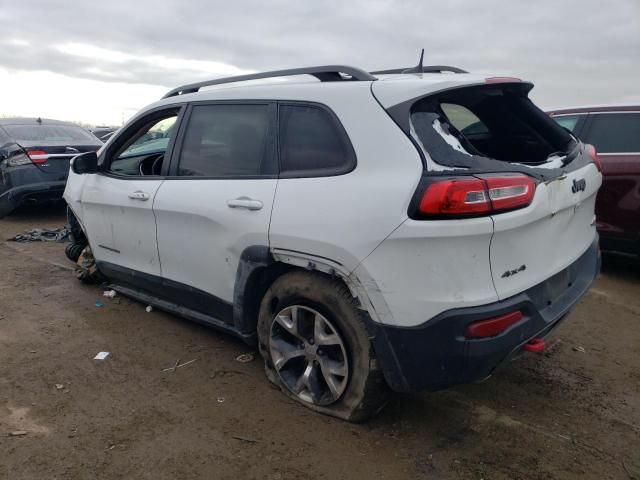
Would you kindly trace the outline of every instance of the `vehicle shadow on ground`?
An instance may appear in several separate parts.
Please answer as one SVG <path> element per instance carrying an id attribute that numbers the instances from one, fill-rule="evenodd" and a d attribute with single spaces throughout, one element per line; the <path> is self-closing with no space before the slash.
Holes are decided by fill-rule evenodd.
<path id="1" fill-rule="evenodd" d="M 19 222 L 27 220 L 34 222 L 41 220 L 49 220 L 66 215 L 66 202 L 61 200 L 59 201 L 33 205 L 23 205 L 18 208 L 5 217 L 4 220 L 9 221 Z M 38 225 L 34 223 L 32 227 L 37 229 Z"/>
<path id="2" fill-rule="evenodd" d="M 609 253 L 603 253 L 602 258 L 602 272 L 636 284 L 640 284 L 640 257 L 635 257 L 628 255 Z"/>

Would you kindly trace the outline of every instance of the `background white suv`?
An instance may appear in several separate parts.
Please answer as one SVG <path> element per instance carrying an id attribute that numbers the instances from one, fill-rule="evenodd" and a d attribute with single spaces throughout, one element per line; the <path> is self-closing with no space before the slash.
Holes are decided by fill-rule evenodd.
<path id="1" fill-rule="evenodd" d="M 487 377 L 500 363 L 524 349 L 534 351 L 544 348 L 544 338 L 586 291 L 600 268 L 593 207 L 601 179 L 596 155 L 532 104 L 527 95 L 533 84 L 510 78 L 486 78 L 451 67 L 425 67 L 369 73 L 353 67 L 332 66 L 271 72 L 217 80 L 179 87 L 138 114 L 98 152 L 75 157 L 64 197 L 84 234 L 76 231 L 76 253 L 88 243 L 100 273 L 121 293 L 193 320 L 223 329 L 259 346 L 269 378 L 292 398 L 315 410 L 349 420 L 363 420 L 384 406 L 389 388 L 398 391 L 434 390 Z M 308 74 L 319 81 L 247 82 L 251 80 Z"/>

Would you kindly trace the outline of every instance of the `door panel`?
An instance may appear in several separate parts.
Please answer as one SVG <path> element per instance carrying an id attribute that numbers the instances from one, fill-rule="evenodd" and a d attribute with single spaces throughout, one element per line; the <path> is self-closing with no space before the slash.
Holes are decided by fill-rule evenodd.
<path id="1" fill-rule="evenodd" d="M 156 227 L 152 207 L 154 197 L 163 180 L 159 179 L 141 180 L 120 178 L 98 174 L 89 176 L 85 182 L 82 197 L 83 220 L 95 258 L 99 261 L 108 262 L 152 275 L 161 275 L 161 271 L 156 240 Z"/>
<path id="2" fill-rule="evenodd" d="M 162 184 L 155 199 L 154 208 L 157 224 L 158 244 L 164 278 L 190 286 L 211 294 L 224 301 L 232 302 L 235 282 L 240 256 L 245 248 L 255 245 L 268 245 L 268 233 L 271 210 L 277 179 L 232 180 L 210 179 L 171 179 Z M 261 209 L 247 208 L 230 205 L 235 200 L 244 198 L 263 203 Z M 215 316 L 215 312 L 203 312 Z"/>
<path id="3" fill-rule="evenodd" d="M 172 157 L 171 176 L 161 185 L 154 203 L 159 253 L 164 280 L 183 284 L 215 297 L 221 307 L 233 302 L 236 276 L 241 255 L 245 248 L 257 245 L 267 247 L 270 218 L 277 181 L 276 177 L 274 127 L 275 105 L 268 103 L 231 103 L 204 102 L 191 105 L 188 110 L 186 123 L 177 141 L 176 154 Z M 205 304 L 184 297 L 183 305 L 223 321 L 232 322 L 230 316 L 216 306 L 216 301 Z"/>
<path id="4" fill-rule="evenodd" d="M 599 232 L 605 235 L 633 241 L 640 237 L 640 153 L 636 154 L 624 154 L 620 155 L 604 154 L 599 155 L 602 164 L 603 174 L 603 185 L 598 195 L 596 207 L 597 225 Z"/>
<path id="5" fill-rule="evenodd" d="M 592 112 L 584 136 L 585 141 L 595 146 L 602 164 L 603 184 L 597 198 L 596 212 L 598 230 L 602 235 L 616 241 L 636 242 L 640 235 L 640 111 L 617 111 L 615 112 Z"/>

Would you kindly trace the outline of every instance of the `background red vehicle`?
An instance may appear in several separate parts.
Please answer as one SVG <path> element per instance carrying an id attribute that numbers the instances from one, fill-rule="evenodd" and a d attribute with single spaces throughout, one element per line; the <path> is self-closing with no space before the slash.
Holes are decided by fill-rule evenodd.
<path id="1" fill-rule="evenodd" d="M 602 165 L 603 183 L 598 195 L 596 207 L 597 227 L 603 249 L 640 255 L 640 105 L 579 107 L 554 110 L 548 113 L 561 125 L 571 131 L 586 143 L 594 145 Z"/>

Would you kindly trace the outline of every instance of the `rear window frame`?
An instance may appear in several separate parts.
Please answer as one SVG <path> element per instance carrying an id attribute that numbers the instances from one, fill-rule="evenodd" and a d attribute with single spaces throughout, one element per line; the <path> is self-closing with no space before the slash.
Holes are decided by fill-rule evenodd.
<path id="1" fill-rule="evenodd" d="M 357 156 L 350 138 L 344 126 L 334 111 L 328 106 L 319 102 L 307 101 L 287 101 L 277 101 L 278 108 L 276 120 L 277 140 L 277 153 L 279 177 L 283 179 L 296 178 L 319 178 L 345 175 L 355 170 L 357 166 Z M 281 154 L 280 106 L 288 106 L 317 108 L 328 114 L 328 116 L 340 138 L 347 150 L 347 162 L 340 166 L 326 167 L 304 170 L 299 170 L 287 171 L 282 169 Z"/>

